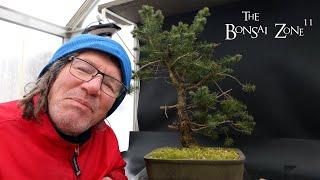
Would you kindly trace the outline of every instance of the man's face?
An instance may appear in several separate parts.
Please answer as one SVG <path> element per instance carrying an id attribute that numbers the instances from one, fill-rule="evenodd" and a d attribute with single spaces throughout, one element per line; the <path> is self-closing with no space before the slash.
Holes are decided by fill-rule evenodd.
<path id="1" fill-rule="evenodd" d="M 72 75 L 69 71 L 71 63 L 68 63 L 61 71 L 52 85 L 48 97 L 48 102 L 49 114 L 54 125 L 62 132 L 68 135 L 75 136 L 84 132 L 105 118 L 107 113 L 114 103 L 115 99 L 102 92 L 101 89 L 102 75 L 99 74 L 89 81 L 85 82 Z M 110 59 L 106 54 L 97 51 L 89 50 L 81 53 L 78 57 L 88 62 L 100 71 L 121 81 L 121 72 L 117 64 Z"/>

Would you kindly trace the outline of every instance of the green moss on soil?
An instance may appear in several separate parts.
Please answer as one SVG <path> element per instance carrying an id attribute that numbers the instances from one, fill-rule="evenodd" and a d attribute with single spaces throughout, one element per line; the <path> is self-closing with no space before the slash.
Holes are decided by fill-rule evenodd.
<path id="1" fill-rule="evenodd" d="M 164 148 L 160 148 L 155 150 L 149 154 L 149 157 L 157 159 L 189 159 L 196 160 L 194 159 L 203 160 L 237 160 L 241 158 L 235 149 L 217 148 L 206 147 L 186 148 L 174 148 L 166 147 Z"/>

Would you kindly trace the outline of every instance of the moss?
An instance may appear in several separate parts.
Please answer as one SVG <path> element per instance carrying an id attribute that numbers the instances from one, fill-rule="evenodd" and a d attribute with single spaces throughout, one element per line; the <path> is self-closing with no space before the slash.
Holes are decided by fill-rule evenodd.
<path id="1" fill-rule="evenodd" d="M 164 148 L 160 148 L 153 151 L 148 155 L 149 157 L 157 159 L 189 159 L 196 160 L 194 159 L 203 160 L 236 160 L 240 159 L 240 157 L 238 153 L 235 149 L 221 148 L 204 147 L 186 148 L 174 148 L 166 147 Z"/>

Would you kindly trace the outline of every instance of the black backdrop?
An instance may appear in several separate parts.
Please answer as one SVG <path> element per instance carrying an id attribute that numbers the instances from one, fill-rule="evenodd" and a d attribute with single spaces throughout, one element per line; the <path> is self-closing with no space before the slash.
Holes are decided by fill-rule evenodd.
<path id="1" fill-rule="evenodd" d="M 267 1 L 241 1 L 221 6 L 210 8 L 211 15 L 208 20 L 206 28 L 201 38 L 210 41 L 222 44 L 216 50 L 215 58 L 230 54 L 243 54 L 243 60 L 235 66 L 235 73 L 240 79 L 254 83 L 257 88 L 255 93 L 251 94 L 241 93 L 236 83 L 226 82 L 224 87 L 232 87 L 234 95 L 248 105 L 248 110 L 254 117 L 257 124 L 253 136 L 266 137 L 301 138 L 316 139 L 320 137 L 319 125 L 320 115 L 319 111 L 320 105 L 320 49 L 319 8 L 320 3 L 315 0 L 304 1 L 300 0 L 293 1 L 287 0 L 271 0 Z M 158 108 L 162 105 L 175 104 L 175 90 L 163 80 L 154 80 L 141 83 L 141 89 L 138 112 L 140 130 L 156 130 L 167 131 L 167 125 L 176 117 L 174 111 L 168 111 L 169 119 L 166 118 L 163 111 Z M 251 39 L 249 35 L 238 35 L 236 39 L 229 41 L 225 40 L 226 34 L 225 24 L 230 23 L 237 25 L 260 25 L 268 27 L 268 35 L 261 35 L 255 39 Z M 275 39 L 276 32 L 275 23 L 285 23 L 289 26 L 299 26 L 304 28 L 304 37 L 291 36 L 284 39 Z M 192 23 L 195 12 L 172 17 L 167 17 L 166 22 L 166 28 L 180 21 Z M 245 22 L 241 11 L 259 12 L 259 22 Z M 304 27 L 304 18 L 312 18 L 314 24 L 310 27 Z"/>
<path id="2" fill-rule="evenodd" d="M 223 84 L 224 88 L 232 87 L 234 96 L 247 104 L 248 110 L 255 118 L 256 126 L 252 136 L 245 136 L 237 137 L 235 146 L 241 149 L 246 155 L 244 180 L 258 179 L 262 177 L 268 179 L 289 179 L 306 180 L 320 179 L 320 133 L 319 129 L 320 119 L 320 34 L 319 8 L 320 2 L 316 0 L 265 0 L 261 1 L 247 0 L 209 8 L 212 14 L 208 19 L 207 27 L 201 37 L 205 40 L 222 44 L 216 50 L 215 57 L 219 58 L 229 54 L 242 54 L 244 59 L 234 67 L 235 73 L 240 79 L 254 83 L 257 87 L 256 92 L 252 94 L 241 93 L 238 85 L 232 81 L 228 81 Z M 176 103 L 175 90 L 163 80 L 153 80 L 148 82 L 141 82 L 138 117 L 140 132 L 131 132 L 129 150 L 123 154 L 127 164 L 127 172 L 129 176 L 139 173 L 136 177 L 140 175 L 145 176 L 143 157 L 146 153 L 156 147 L 178 145 L 178 134 L 170 131 L 167 126 L 171 121 L 176 119 L 175 111 L 168 111 L 169 118 L 166 118 L 164 112 L 158 108 L 162 105 L 171 105 Z M 261 35 L 256 39 L 251 39 L 249 35 L 240 35 L 232 41 L 225 40 L 226 33 L 225 24 L 229 23 L 237 25 L 260 25 L 268 27 L 268 35 Z M 285 23 L 289 26 L 299 26 L 304 28 L 304 37 L 292 36 L 285 39 L 275 39 L 276 32 L 275 23 Z M 191 23 L 196 12 L 192 12 L 173 17 L 168 17 L 164 23 L 167 28 L 179 21 Z M 248 11 L 259 13 L 259 22 L 245 22 L 242 11 Z M 305 18 L 314 20 L 312 27 L 303 27 Z M 218 142 L 205 141 L 214 146 Z"/>

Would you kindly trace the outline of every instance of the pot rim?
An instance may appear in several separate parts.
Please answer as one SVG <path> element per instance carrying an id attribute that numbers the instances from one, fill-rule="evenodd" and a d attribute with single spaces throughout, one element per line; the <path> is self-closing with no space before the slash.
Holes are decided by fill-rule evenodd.
<path id="1" fill-rule="evenodd" d="M 225 148 L 227 149 L 236 150 L 239 155 L 239 159 L 231 160 L 217 160 L 199 159 L 159 159 L 151 158 L 150 155 L 151 152 L 147 153 L 144 157 L 144 160 L 147 161 L 151 162 L 152 160 L 153 162 L 155 161 L 159 163 L 163 163 L 182 164 L 221 164 L 231 164 L 229 163 L 236 164 L 240 164 L 244 163 L 245 159 L 245 156 L 241 150 L 237 148 Z"/>

